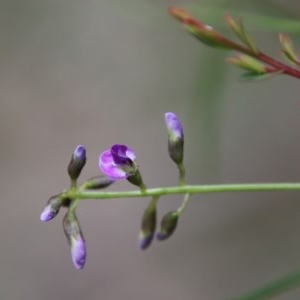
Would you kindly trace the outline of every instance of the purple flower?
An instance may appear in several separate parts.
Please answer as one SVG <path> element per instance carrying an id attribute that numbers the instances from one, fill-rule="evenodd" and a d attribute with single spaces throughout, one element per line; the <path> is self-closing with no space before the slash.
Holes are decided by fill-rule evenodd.
<path id="1" fill-rule="evenodd" d="M 179 119 L 175 114 L 171 112 L 167 112 L 166 114 L 165 112 L 165 119 L 166 125 L 168 132 L 168 148 L 169 154 L 171 158 L 178 166 L 182 165 L 183 161 L 184 143 L 184 141 L 183 128 Z"/>
<path id="2" fill-rule="evenodd" d="M 133 150 L 126 146 L 117 144 L 105 151 L 100 155 L 99 160 L 99 166 L 102 172 L 107 176 L 112 179 L 116 180 L 120 180 L 125 179 L 133 175 L 137 172 L 137 165 L 135 164 L 135 160 L 136 156 Z"/>

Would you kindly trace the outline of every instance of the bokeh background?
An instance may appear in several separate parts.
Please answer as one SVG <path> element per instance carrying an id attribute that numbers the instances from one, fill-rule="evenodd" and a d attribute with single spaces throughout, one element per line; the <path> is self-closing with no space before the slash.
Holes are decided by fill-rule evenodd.
<path id="1" fill-rule="evenodd" d="M 88 153 L 88 162 L 82 174 L 82 179 L 99 174 L 97 163 L 99 153 L 115 143 L 125 143 L 135 149 L 145 182 L 151 187 L 176 184 L 177 172 L 166 152 L 166 133 L 163 116 L 166 111 L 175 111 L 180 117 L 185 128 L 187 181 L 194 184 L 209 183 L 300 181 L 300 118 L 299 81 L 284 76 L 261 82 L 247 83 L 238 80 L 240 71 L 224 63 L 225 53 L 202 45 L 191 37 L 167 14 L 167 6 L 174 5 L 197 8 L 204 21 L 209 21 L 222 31 L 228 33 L 222 21 L 224 11 L 245 15 L 247 27 L 264 50 L 279 57 L 278 31 L 288 31 L 298 46 L 300 25 L 290 26 L 285 22 L 269 21 L 263 26 L 257 22 L 259 16 L 298 20 L 300 15 L 300 1 L 241 1 L 85 0 L 28 0 L 0 0 L 0 163 L 0 266 L 0 299 L 45 300 L 55 299 L 90 300 L 154 300 L 224 300 L 243 294 L 300 267 L 300 193 L 259 193 L 194 196 L 173 237 L 164 243 L 155 243 L 145 253 L 137 249 L 137 236 L 143 211 L 149 199 L 90 200 L 80 203 L 78 214 L 87 241 L 88 255 L 85 269 L 77 272 L 72 265 L 69 248 L 61 227 L 62 214 L 48 224 L 40 222 L 39 215 L 48 198 L 69 185 L 66 168 L 73 150 L 77 144 L 86 145 Z M 181 197 L 166 197 L 159 203 L 159 217 L 180 204 Z M 296 289 L 275 299 L 300 299 L 300 291 Z M 132 189 L 125 181 L 112 186 L 111 190 Z"/>

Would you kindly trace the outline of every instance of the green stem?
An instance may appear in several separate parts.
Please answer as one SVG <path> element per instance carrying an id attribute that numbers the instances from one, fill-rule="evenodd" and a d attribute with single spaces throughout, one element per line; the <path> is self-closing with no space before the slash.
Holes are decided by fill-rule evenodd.
<path id="1" fill-rule="evenodd" d="M 300 191 L 300 183 L 254 183 L 250 184 L 230 184 L 208 185 L 189 185 L 170 187 L 151 188 L 144 191 L 137 190 L 131 191 L 106 192 L 102 191 L 88 190 L 72 190 L 66 191 L 64 195 L 69 197 L 73 199 L 75 198 L 82 199 L 103 199 L 126 198 L 144 197 L 155 196 L 171 195 L 176 194 L 201 194 L 212 193 L 235 192 L 253 192 L 276 191 Z"/>
<path id="2" fill-rule="evenodd" d="M 233 299 L 235 300 L 264 300 L 269 299 L 274 296 L 283 293 L 292 288 L 300 284 L 300 270 L 297 270 L 297 271 L 289 274 L 270 283 L 258 289 L 243 296 L 236 298 Z"/>
<path id="3" fill-rule="evenodd" d="M 184 186 L 185 184 L 185 168 L 183 163 L 182 163 L 178 165 L 179 173 L 179 182 L 181 186 Z"/>
<path id="4" fill-rule="evenodd" d="M 190 198 L 191 195 L 189 194 L 185 194 L 183 201 L 181 205 L 177 210 L 178 215 L 180 216 L 185 210 L 189 202 Z"/>

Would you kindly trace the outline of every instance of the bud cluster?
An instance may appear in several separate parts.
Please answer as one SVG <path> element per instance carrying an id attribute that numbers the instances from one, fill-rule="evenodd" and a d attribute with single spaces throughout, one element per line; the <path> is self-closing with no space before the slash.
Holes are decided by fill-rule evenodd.
<path id="1" fill-rule="evenodd" d="M 275 75 L 282 74 L 286 74 L 300 79 L 300 71 L 283 63 L 282 63 L 260 51 L 252 38 L 245 29 L 242 18 L 234 19 L 229 13 L 225 14 L 225 22 L 230 29 L 242 43 L 238 43 L 226 37 L 214 29 L 210 26 L 195 18 L 188 12 L 181 8 L 175 7 L 171 7 L 169 10 L 170 14 L 182 23 L 187 31 L 200 41 L 208 46 L 238 51 L 239 55 L 227 59 L 227 62 L 246 70 L 247 72 L 240 77 L 244 80 L 256 80 L 268 78 Z M 290 38 L 287 34 L 281 33 L 279 35 L 279 41 L 282 47 L 281 51 L 286 60 L 293 65 L 300 66 L 300 59 L 295 50 L 292 42 Z"/>
<path id="2" fill-rule="evenodd" d="M 86 246 L 85 241 L 76 213 L 77 199 L 71 199 L 66 190 L 61 193 L 53 196 L 48 201 L 40 216 L 41 221 L 47 222 L 53 219 L 59 212 L 62 206 L 68 209 L 63 219 L 63 229 L 71 249 L 71 254 L 73 263 L 76 269 L 81 269 L 84 267 L 86 259 Z M 77 181 L 86 162 L 86 150 L 84 146 L 78 145 L 75 149 L 68 164 L 67 171 L 71 181 L 70 191 L 77 188 Z M 112 184 L 115 181 L 105 176 L 101 175 L 90 178 L 84 182 L 79 189 L 82 190 L 94 190 L 106 188 Z"/>
<path id="3" fill-rule="evenodd" d="M 76 269 L 83 269 L 86 259 L 86 244 L 76 213 L 76 209 L 80 199 L 76 199 L 76 192 L 97 190 L 107 188 L 113 183 L 120 180 L 126 180 L 135 186 L 139 187 L 141 195 L 146 192 L 146 186 L 142 178 L 136 159 L 136 153 L 129 147 L 122 144 L 116 144 L 99 154 L 99 167 L 104 175 L 94 176 L 84 182 L 81 186 L 77 187 L 77 181 L 86 162 L 86 151 L 85 147 L 81 145 L 77 146 L 72 155 L 67 170 L 71 181 L 70 188 L 57 195 L 51 197 L 48 201 L 40 217 L 41 220 L 46 222 L 52 220 L 59 212 L 62 207 L 67 208 L 66 214 L 63 219 L 63 229 L 71 249 L 71 254 L 73 263 Z M 156 233 L 157 211 L 157 204 L 160 196 L 154 196 L 143 214 L 139 236 L 139 248 L 143 250 L 147 249 L 151 244 L 154 238 L 160 241 L 167 239 L 173 234 L 177 226 L 179 216 L 182 211 L 181 207 L 174 211 L 167 213 L 162 219 L 160 227 Z M 179 172 L 179 185 L 185 185 L 185 170 L 183 162 L 184 156 L 184 137 L 182 124 L 176 114 L 168 111 L 165 115 L 165 120 L 168 136 L 168 152 L 170 157 L 177 167 Z"/>

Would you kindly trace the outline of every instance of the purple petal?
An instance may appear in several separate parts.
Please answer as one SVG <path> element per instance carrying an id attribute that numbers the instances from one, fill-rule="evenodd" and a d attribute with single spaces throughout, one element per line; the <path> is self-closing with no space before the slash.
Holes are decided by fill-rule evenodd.
<path id="1" fill-rule="evenodd" d="M 133 162 L 136 158 L 136 156 L 133 150 L 132 149 L 127 147 L 126 154 Z"/>
<path id="2" fill-rule="evenodd" d="M 181 123 L 179 119 L 175 114 L 171 112 L 167 112 L 166 114 L 165 112 L 165 119 L 166 125 L 170 135 L 174 138 L 177 139 L 182 139 L 183 137 L 183 129 Z"/>
<path id="3" fill-rule="evenodd" d="M 142 250 L 146 250 L 151 244 L 153 240 L 154 234 L 151 234 L 146 236 L 142 234 L 140 234 L 138 241 L 138 245 L 141 251 Z"/>
<path id="4" fill-rule="evenodd" d="M 86 259 L 86 249 L 85 242 L 82 236 L 78 236 L 77 238 L 71 237 L 71 246 L 72 260 L 74 265 L 76 269 L 81 269 L 84 267 Z"/>
<path id="5" fill-rule="evenodd" d="M 127 153 L 128 147 L 124 145 L 120 145 L 116 144 L 111 147 L 111 154 L 113 158 L 115 164 L 123 166 L 125 165 L 127 166 L 131 166 L 133 162 L 127 155 Z"/>
<path id="6" fill-rule="evenodd" d="M 100 155 L 99 160 L 99 166 L 101 170 L 104 174 L 110 178 L 118 180 L 125 179 L 127 176 L 126 172 L 116 166 L 115 166 L 110 149 L 105 151 Z"/>
<path id="7" fill-rule="evenodd" d="M 80 145 L 78 145 L 74 151 L 74 157 L 81 160 L 85 158 L 86 154 L 86 150 L 84 146 Z"/>
<path id="8" fill-rule="evenodd" d="M 103 152 L 102 153 L 99 158 L 99 166 L 100 164 L 103 165 L 111 165 L 113 162 L 113 157 L 112 157 L 110 149 L 107 150 Z"/>
<path id="9" fill-rule="evenodd" d="M 52 211 L 50 206 L 46 206 L 40 216 L 40 220 L 45 222 L 49 221 L 55 217 L 57 213 L 56 213 Z"/>
<path id="10" fill-rule="evenodd" d="M 100 162 L 99 166 L 102 172 L 108 177 L 115 180 L 119 180 L 127 178 L 128 176 L 126 172 L 118 167 L 112 164 L 110 165 L 102 165 Z"/>
<path id="11" fill-rule="evenodd" d="M 51 197 L 50 197 L 40 216 L 40 220 L 46 222 L 52 220 L 59 212 L 62 202 L 60 198 L 60 195 L 55 195 Z"/>

